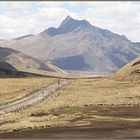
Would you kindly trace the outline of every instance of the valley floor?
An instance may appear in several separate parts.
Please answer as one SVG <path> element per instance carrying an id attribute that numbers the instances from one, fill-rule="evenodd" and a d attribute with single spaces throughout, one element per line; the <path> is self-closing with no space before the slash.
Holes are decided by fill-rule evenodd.
<path id="1" fill-rule="evenodd" d="M 117 81 L 110 78 L 95 78 L 93 79 L 79 79 L 74 81 L 66 87 L 64 87 L 58 91 L 59 96 L 50 100 L 45 101 L 45 100 L 35 105 L 13 112 L 0 116 L 0 138 L 6 138 L 10 137 L 17 138 L 30 137 L 34 138 L 47 137 L 79 137 L 110 138 L 132 138 L 140 137 L 140 118 L 139 120 L 140 112 L 139 113 L 140 105 L 140 97 L 139 93 L 140 89 L 140 81 L 133 82 L 129 81 Z M 9 133 L 3 133 L 7 131 Z M 17 132 L 10 132 L 15 131 Z"/>

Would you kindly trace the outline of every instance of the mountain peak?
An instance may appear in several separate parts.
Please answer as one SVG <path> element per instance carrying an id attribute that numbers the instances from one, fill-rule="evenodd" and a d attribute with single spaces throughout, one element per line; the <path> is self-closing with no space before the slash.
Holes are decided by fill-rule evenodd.
<path id="1" fill-rule="evenodd" d="M 125 40 L 129 41 L 127 37 L 125 35 L 121 35 L 120 37 Z"/>
<path id="2" fill-rule="evenodd" d="M 67 15 L 65 19 L 66 20 L 73 19 L 71 16 Z"/>
<path id="3" fill-rule="evenodd" d="M 62 22 L 58 28 L 54 28 L 54 27 L 49 28 L 46 30 L 42 32 L 41 31 L 41 35 L 45 37 L 47 35 L 45 34 L 52 36 L 58 35 L 74 31 L 76 28 L 80 27 L 85 28 L 90 26 L 90 23 L 88 21 L 84 20 L 78 20 L 74 19 L 68 15 Z"/>
<path id="4" fill-rule="evenodd" d="M 67 16 L 66 17 L 62 22 L 60 26 L 61 27 L 66 24 L 70 21 L 75 20 L 70 16 L 69 15 Z"/>

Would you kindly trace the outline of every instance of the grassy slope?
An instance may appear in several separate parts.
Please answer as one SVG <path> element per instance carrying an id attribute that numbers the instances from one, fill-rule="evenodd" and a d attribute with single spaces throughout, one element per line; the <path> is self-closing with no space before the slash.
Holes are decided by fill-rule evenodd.
<path id="1" fill-rule="evenodd" d="M 139 80 L 140 78 L 140 57 L 137 58 L 129 63 L 119 70 L 114 74 L 114 78 L 120 80 L 135 81 Z"/>

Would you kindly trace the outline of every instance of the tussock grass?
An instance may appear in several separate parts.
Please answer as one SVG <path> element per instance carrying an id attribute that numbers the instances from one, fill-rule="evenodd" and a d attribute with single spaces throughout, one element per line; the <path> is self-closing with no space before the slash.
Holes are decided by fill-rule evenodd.
<path id="1" fill-rule="evenodd" d="M 82 117 L 83 116 L 82 112 L 85 110 L 87 116 L 87 113 L 85 109 L 85 107 L 90 106 L 139 106 L 140 104 L 139 96 L 140 97 L 139 93 L 140 89 L 140 81 L 135 82 L 125 81 L 115 81 L 114 79 L 108 78 L 102 78 L 100 79 L 80 79 L 67 86 L 67 87 L 60 90 L 60 94 L 59 96 L 48 101 L 44 101 L 40 103 L 25 109 L 20 110 L 16 112 L 5 114 L 6 115 L 0 117 L 0 130 L 2 132 L 22 129 L 33 128 L 57 127 L 68 126 L 74 126 L 89 125 L 89 124 L 88 120 L 83 123 L 70 123 L 71 120 L 75 120 Z M 7 121 L 9 121 L 9 123 L 3 123 Z M 74 107 L 75 109 L 77 111 L 74 111 Z"/>
<path id="2" fill-rule="evenodd" d="M 16 100 L 21 98 L 30 94 L 36 90 L 44 86 L 45 85 L 52 83 L 52 82 L 57 79 L 53 78 L 47 78 L 33 77 L 30 77 L 26 78 L 0 78 L 0 105 L 6 104 L 10 102 L 12 102 Z"/>

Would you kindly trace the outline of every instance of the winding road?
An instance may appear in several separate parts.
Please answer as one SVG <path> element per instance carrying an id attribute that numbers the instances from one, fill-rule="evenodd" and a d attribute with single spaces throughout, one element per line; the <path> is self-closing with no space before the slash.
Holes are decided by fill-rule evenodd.
<path id="1" fill-rule="evenodd" d="M 6 105 L 0 106 L 0 115 L 2 115 L 8 112 L 10 112 L 25 106 L 34 104 L 35 103 L 41 101 L 39 100 L 47 99 L 51 99 L 48 97 L 52 97 L 51 98 L 59 95 L 56 95 L 59 93 L 55 92 L 59 90 L 59 89 L 73 81 L 74 80 L 66 79 L 62 79 L 60 80 L 59 80 L 52 84 L 48 86 L 47 84 L 47 86 L 42 88 L 37 91 L 36 91 L 31 95 L 27 97 L 21 99 L 12 103 L 10 103 Z"/>

